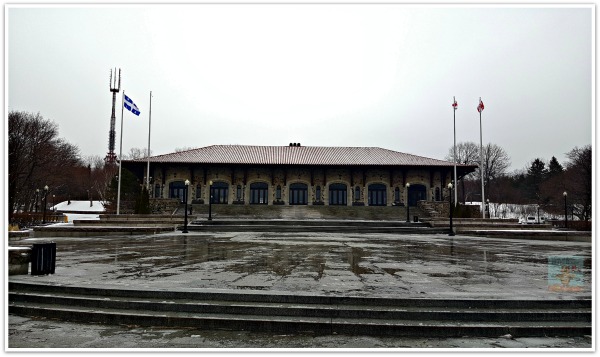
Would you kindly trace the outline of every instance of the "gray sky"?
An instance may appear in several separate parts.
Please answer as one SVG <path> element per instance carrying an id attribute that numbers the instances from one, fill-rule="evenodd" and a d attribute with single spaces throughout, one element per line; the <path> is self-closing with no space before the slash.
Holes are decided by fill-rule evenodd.
<path id="1" fill-rule="evenodd" d="M 592 56 L 593 10 L 592 6 L 440 5 L 431 6 L 346 4 L 241 4 L 219 5 L 190 5 L 6 6 L 7 109 L 37 113 L 58 123 L 61 137 L 80 148 L 82 155 L 107 155 L 112 98 L 109 88 L 110 68 L 122 68 L 122 87 L 142 111 L 139 117 L 124 111 L 123 153 L 134 147 L 147 148 L 150 90 L 152 94 L 152 154 L 164 154 L 182 147 L 199 147 L 216 144 L 281 145 L 297 142 L 311 146 L 375 146 L 443 160 L 453 142 L 452 97 L 456 96 L 459 108 L 456 114 L 457 141 L 479 141 L 479 115 L 476 109 L 480 96 L 486 106 L 482 114 L 484 144 L 490 142 L 501 145 L 511 157 L 511 170 L 524 168 L 535 158 L 566 160 L 564 154 L 574 147 L 592 144 Z M 121 100 L 118 96 L 116 151 L 119 155 Z"/>

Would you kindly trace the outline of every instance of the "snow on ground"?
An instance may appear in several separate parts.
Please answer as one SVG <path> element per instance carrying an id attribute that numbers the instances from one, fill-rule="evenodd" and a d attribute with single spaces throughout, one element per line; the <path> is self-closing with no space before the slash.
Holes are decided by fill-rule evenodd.
<path id="1" fill-rule="evenodd" d="M 90 200 L 80 201 L 70 200 L 72 201 L 64 201 L 53 206 L 49 209 L 61 212 L 68 218 L 64 222 L 51 224 L 52 226 L 72 225 L 74 220 L 99 220 L 99 214 L 104 213 L 105 209 L 101 201 L 92 201 L 90 205 Z"/>
<path id="2" fill-rule="evenodd" d="M 79 201 L 72 200 L 70 201 L 64 201 L 55 205 L 50 208 L 51 210 L 55 210 L 59 212 L 62 212 L 101 213 L 105 212 L 105 209 L 101 201 L 91 201 L 91 205 L 89 200 Z"/>

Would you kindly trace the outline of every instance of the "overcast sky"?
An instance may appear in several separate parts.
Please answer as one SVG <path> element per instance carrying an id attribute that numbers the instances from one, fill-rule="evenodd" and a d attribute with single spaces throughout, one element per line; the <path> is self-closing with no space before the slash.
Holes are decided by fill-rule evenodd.
<path id="1" fill-rule="evenodd" d="M 456 114 L 457 141 L 479 142 L 479 115 L 476 109 L 480 96 L 486 106 L 482 114 L 484 144 L 490 142 L 505 148 L 511 159 L 511 170 L 525 168 L 536 156 L 548 160 L 555 155 L 563 163 L 566 151 L 592 143 L 593 7 L 491 5 L 487 6 L 461 5 L 273 4 L 190 5 L 6 6 L 7 109 L 37 113 L 57 123 L 61 137 L 80 148 L 82 156 L 107 155 L 112 96 L 109 90 L 110 68 L 122 68 L 122 87 L 142 111 L 140 117 L 124 112 L 123 153 L 134 147 L 147 148 L 150 94 L 152 90 L 152 152 L 157 155 L 172 152 L 177 148 L 222 144 L 281 145 L 297 142 L 309 146 L 374 146 L 443 160 L 453 143 L 453 113 L 451 105 L 454 95 L 459 105 Z M 121 95 L 117 96 L 116 151 L 119 155 Z"/>

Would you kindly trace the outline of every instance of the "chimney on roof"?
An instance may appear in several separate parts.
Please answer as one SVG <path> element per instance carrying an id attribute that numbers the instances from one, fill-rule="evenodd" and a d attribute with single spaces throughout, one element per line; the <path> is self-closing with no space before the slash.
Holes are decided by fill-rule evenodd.
<path id="1" fill-rule="evenodd" d="M 302 145 L 299 143 L 290 143 L 289 146 L 292 147 L 299 147 Z"/>

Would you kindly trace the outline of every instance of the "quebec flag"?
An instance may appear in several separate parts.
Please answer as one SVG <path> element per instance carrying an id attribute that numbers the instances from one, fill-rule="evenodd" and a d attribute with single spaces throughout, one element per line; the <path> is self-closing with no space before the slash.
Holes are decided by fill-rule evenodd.
<path id="1" fill-rule="evenodd" d="M 134 102 L 126 95 L 124 95 L 124 107 L 131 112 L 136 115 L 139 116 L 140 112 L 138 108 Z"/>

